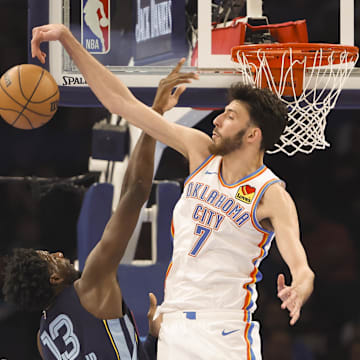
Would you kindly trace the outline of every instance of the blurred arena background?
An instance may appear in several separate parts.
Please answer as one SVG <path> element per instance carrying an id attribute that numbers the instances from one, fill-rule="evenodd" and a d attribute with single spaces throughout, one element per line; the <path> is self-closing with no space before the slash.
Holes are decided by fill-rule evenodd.
<path id="1" fill-rule="evenodd" d="M 298 207 L 303 242 L 309 256 L 309 261 L 317 276 L 314 294 L 304 309 L 301 321 L 290 332 L 287 314 L 281 311 L 276 295 L 276 274 L 282 271 L 289 274 L 281 261 L 275 245 L 261 268 L 265 278 L 259 284 L 259 309 L 254 316 L 262 322 L 264 360 L 305 360 L 360 359 L 360 296 L 359 285 L 360 243 L 358 228 L 360 212 L 360 97 L 358 106 L 335 108 L 328 117 L 327 138 L 331 145 L 330 149 L 315 152 L 309 156 L 298 154 L 290 158 L 282 154 L 267 156 L 265 162 L 284 179 Z M 91 153 L 93 125 L 111 114 L 101 107 L 60 107 L 54 118 L 45 126 L 35 131 L 19 131 L 0 120 L 0 251 L 3 256 L 14 247 L 26 247 L 45 248 L 50 251 L 61 250 L 65 255 L 73 260 L 77 258 L 77 222 L 85 192 L 91 184 L 99 180 L 99 174 L 95 171 L 89 173 L 88 164 Z M 0 359 L 40 359 L 36 347 L 36 334 L 39 323 L 39 313 L 20 313 L 0 300 Z M 0 74 L 15 65 L 27 62 L 27 0 L 0 0 L 0 60 Z M 157 180 L 164 179 L 181 181 L 187 176 L 185 160 L 168 148 L 164 153 L 156 175 Z M 327 16 L 332 16 L 332 8 L 337 1 L 329 0 L 327 10 L 322 9 L 322 21 L 307 18 L 309 27 L 317 42 L 324 34 L 324 22 Z M 140 241 L 136 254 L 137 258 L 147 258 L 149 246 L 146 234 L 144 241 Z M 207 132 L 211 132 L 211 120 L 215 112 L 208 116 L 196 126 Z M 317 7 L 316 3 L 307 1 L 300 6 L 307 7 Z M 299 14 L 298 18 L 304 18 L 309 14 Z"/>

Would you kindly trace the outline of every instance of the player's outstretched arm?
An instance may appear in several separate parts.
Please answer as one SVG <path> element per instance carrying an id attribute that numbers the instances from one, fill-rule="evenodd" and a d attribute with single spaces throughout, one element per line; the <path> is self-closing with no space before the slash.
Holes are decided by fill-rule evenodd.
<path id="1" fill-rule="evenodd" d="M 155 140 L 151 137 L 143 132 L 140 137 L 130 158 L 123 182 L 119 203 L 114 213 L 108 223 L 105 229 L 101 240 L 90 254 L 87 259 L 81 279 L 81 285 L 82 289 L 91 289 L 97 286 L 103 286 L 104 281 L 113 283 L 116 278 L 116 271 L 126 249 L 129 240 L 137 223 L 140 211 L 148 197 L 151 189 L 152 183 L 154 160 Z M 178 78 L 172 71 L 159 85 L 154 102 L 153 106 L 158 112 L 162 113 L 170 109 L 177 104 L 179 97 L 186 88 L 180 87 L 173 92 L 174 86 L 178 84 Z"/>
<path id="2" fill-rule="evenodd" d="M 52 24 L 33 28 L 33 37 L 31 42 L 32 56 L 37 57 L 44 64 L 46 54 L 40 50 L 40 44 L 45 41 L 52 41 L 59 40 L 75 63 L 90 87 L 102 104 L 112 113 L 118 114 L 156 139 L 173 148 L 181 153 L 189 159 L 189 152 L 197 152 L 201 154 L 201 158 L 206 158 L 208 154 L 208 146 L 212 140 L 205 134 L 199 131 L 172 123 L 167 121 L 155 111 L 136 99 L 124 83 L 99 62 L 77 41 L 68 28 L 63 25 L 57 24 Z M 178 80 L 178 84 L 190 82 L 199 77 L 194 73 L 179 73 L 182 63 L 178 67 L 177 71 L 179 75 Z"/>
<path id="3" fill-rule="evenodd" d="M 277 295 L 282 301 L 281 308 L 289 310 L 290 320 L 290 324 L 294 325 L 299 318 L 302 306 L 310 296 L 313 290 L 314 284 L 314 274 L 308 263 L 306 254 L 300 240 L 299 226 L 297 213 L 294 202 L 286 190 L 279 184 L 274 184 L 268 188 L 264 195 L 263 201 L 262 218 L 269 218 L 274 229 L 277 246 L 282 257 L 287 264 L 291 272 L 292 280 L 288 287 L 285 283 L 285 278 L 283 274 L 278 275 L 277 288 Z"/>
<path id="4" fill-rule="evenodd" d="M 100 294 L 108 289 L 112 289 L 117 293 L 116 297 L 120 297 L 116 276 L 118 266 L 124 254 L 129 241 L 136 226 L 141 208 L 149 196 L 152 184 L 155 140 L 144 133 L 142 133 L 130 158 L 125 177 L 127 182 L 126 189 L 122 193 L 117 207 L 106 226 L 101 239 L 89 255 L 85 263 L 84 269 L 80 281 L 80 290 L 83 294 L 87 293 L 89 295 L 95 293 Z"/>

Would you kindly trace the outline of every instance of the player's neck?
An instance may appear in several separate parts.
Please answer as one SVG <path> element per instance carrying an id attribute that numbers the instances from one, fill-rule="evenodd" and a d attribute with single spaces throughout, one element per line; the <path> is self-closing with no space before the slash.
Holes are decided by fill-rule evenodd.
<path id="1" fill-rule="evenodd" d="M 264 153 L 261 151 L 245 148 L 246 149 L 240 149 L 233 152 L 224 156 L 223 156 L 221 172 L 222 176 L 224 180 L 227 184 L 232 184 L 253 173 L 263 165 L 263 159 Z"/>
<path id="2" fill-rule="evenodd" d="M 44 319 L 46 319 L 46 314 L 49 309 L 53 306 L 57 299 L 57 298 L 62 292 L 65 288 L 69 286 L 68 284 L 62 284 L 60 285 L 54 286 L 54 292 L 52 297 L 48 304 L 47 304 L 43 310 L 42 309 Z"/>

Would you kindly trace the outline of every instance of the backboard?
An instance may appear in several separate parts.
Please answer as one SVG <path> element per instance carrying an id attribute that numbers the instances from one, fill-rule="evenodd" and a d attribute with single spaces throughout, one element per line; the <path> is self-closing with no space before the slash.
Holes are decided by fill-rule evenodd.
<path id="1" fill-rule="evenodd" d="M 261 24 L 267 21 L 271 24 L 306 19 L 309 42 L 340 43 L 346 45 L 360 45 L 360 5 L 354 0 L 319 0 L 315 2 L 309 0 L 293 1 L 288 6 L 279 0 L 231 0 L 121 0 L 50 0 L 45 6 L 42 0 L 29 1 L 29 36 L 32 27 L 43 23 L 63 23 L 69 27 L 84 47 L 128 85 L 137 97 L 146 103 L 151 103 L 159 80 L 165 76 L 181 57 L 185 57 L 187 61 L 183 71 L 196 71 L 200 73 L 200 80 L 192 82 L 180 101 L 180 106 L 203 108 L 220 108 L 226 104 L 226 90 L 230 84 L 239 80 L 228 53 L 222 53 L 214 36 L 214 22 L 218 23 L 217 27 L 230 26 L 233 17 L 238 17 L 240 22 L 249 20 Z M 83 78 L 62 47 L 56 43 L 49 44 L 48 67 L 61 89 L 61 105 L 72 106 L 99 106 L 98 101 L 88 88 Z M 360 68 L 358 63 L 351 76 L 347 81 L 336 107 L 360 107 L 357 100 L 360 89 Z M 234 5 L 228 9 L 227 4 Z"/>

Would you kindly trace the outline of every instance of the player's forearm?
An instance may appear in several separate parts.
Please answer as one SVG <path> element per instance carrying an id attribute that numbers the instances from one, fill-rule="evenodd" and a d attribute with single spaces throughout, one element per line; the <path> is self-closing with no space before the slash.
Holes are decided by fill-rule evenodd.
<path id="1" fill-rule="evenodd" d="M 117 113 L 120 115 L 125 115 L 114 109 L 114 104 L 119 104 L 116 108 L 117 110 L 121 109 L 121 103 L 127 101 L 133 101 L 134 97 L 128 89 L 115 75 L 99 62 L 82 46 L 68 29 L 64 29 L 63 33 L 60 40 L 65 49 L 76 65 L 90 87 L 94 93 L 104 106 L 112 113 Z"/>
<path id="2" fill-rule="evenodd" d="M 143 131 L 130 158 L 128 166 L 125 174 L 121 194 L 125 193 L 126 191 L 130 191 L 132 187 L 138 188 L 136 192 L 140 202 L 144 202 L 148 197 L 151 189 L 154 167 L 154 154 L 156 141 L 145 133 Z"/>

